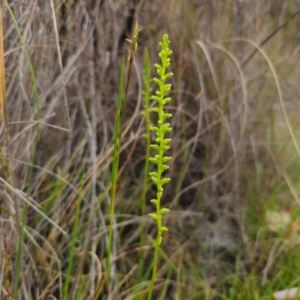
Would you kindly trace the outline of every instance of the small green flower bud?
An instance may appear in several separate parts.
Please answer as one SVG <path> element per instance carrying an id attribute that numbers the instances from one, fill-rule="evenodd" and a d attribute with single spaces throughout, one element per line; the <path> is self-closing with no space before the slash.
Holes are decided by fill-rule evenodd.
<path id="1" fill-rule="evenodd" d="M 156 214 L 152 213 L 151 213 L 148 215 L 156 221 L 158 220 L 158 216 Z"/>
<path id="2" fill-rule="evenodd" d="M 167 213 L 168 211 L 169 213 L 169 209 L 165 208 L 161 208 L 163 209 L 160 209 L 160 214 L 163 215 Z"/>

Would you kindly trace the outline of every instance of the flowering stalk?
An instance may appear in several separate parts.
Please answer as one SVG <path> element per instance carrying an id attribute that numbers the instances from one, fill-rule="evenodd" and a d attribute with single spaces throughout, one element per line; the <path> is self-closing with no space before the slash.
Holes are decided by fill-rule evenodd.
<path id="1" fill-rule="evenodd" d="M 153 271 L 148 296 L 148 300 L 152 298 L 154 284 L 156 277 L 156 273 L 158 257 L 158 252 L 162 239 L 162 233 L 168 229 L 162 225 L 162 216 L 170 210 L 166 208 L 161 208 L 161 199 L 163 192 L 163 185 L 170 181 L 170 178 L 163 178 L 162 173 L 169 168 L 166 164 L 172 158 L 168 156 L 164 156 L 164 152 L 170 148 L 168 145 L 172 140 L 169 138 L 165 138 L 165 133 L 171 131 L 172 129 L 169 123 L 165 123 L 166 119 L 171 117 L 173 115 L 164 112 L 164 106 L 172 99 L 169 97 L 164 98 L 171 88 L 171 84 L 167 84 L 164 82 L 174 74 L 171 72 L 167 73 L 167 69 L 170 65 L 170 60 L 169 56 L 173 53 L 168 47 L 170 42 L 167 34 L 165 34 L 162 40 L 159 44 L 161 48 L 161 52 L 157 55 L 161 58 L 161 65 L 155 63 L 155 67 L 159 78 L 154 78 L 153 80 L 158 86 L 158 91 L 156 91 L 156 95 L 152 96 L 152 100 L 157 101 L 158 107 L 153 108 L 152 111 L 157 113 L 158 117 L 157 125 L 150 128 L 156 135 L 156 144 L 150 146 L 158 153 L 149 159 L 149 160 L 157 166 L 157 171 L 149 173 L 153 182 L 157 187 L 157 194 L 156 199 L 152 199 L 151 201 L 156 207 L 156 213 L 151 213 L 150 215 L 157 223 L 157 236 L 155 246 L 153 261 Z"/>

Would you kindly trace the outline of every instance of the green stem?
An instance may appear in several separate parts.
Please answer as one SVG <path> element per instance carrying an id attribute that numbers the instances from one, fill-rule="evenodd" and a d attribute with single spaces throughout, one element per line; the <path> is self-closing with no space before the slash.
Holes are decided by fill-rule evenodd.
<path id="1" fill-rule="evenodd" d="M 144 50 L 144 81 L 145 89 L 143 94 L 144 96 L 144 105 L 145 127 L 146 151 L 145 157 L 144 176 L 143 186 L 142 193 L 140 201 L 141 213 L 142 216 L 145 216 L 146 212 L 146 196 L 148 188 L 148 184 L 149 180 L 148 178 L 149 168 L 150 146 L 150 121 L 149 104 L 151 88 L 150 85 L 151 80 L 150 77 L 150 64 L 148 50 L 146 47 Z M 142 280 L 144 273 L 144 251 L 142 250 L 139 254 L 139 267 L 138 274 L 137 278 L 138 282 L 142 282 Z M 144 220 L 143 218 L 141 222 L 140 237 L 140 245 L 143 247 L 145 234 L 144 230 L 145 226 Z"/>
<path id="2" fill-rule="evenodd" d="M 156 134 L 156 143 L 150 146 L 158 152 L 155 156 L 150 158 L 150 161 L 157 165 L 157 172 L 151 172 L 149 173 L 153 182 L 157 187 L 157 192 L 156 199 L 152 199 L 151 202 L 155 204 L 157 213 L 149 215 L 157 222 L 157 232 L 153 260 L 153 267 L 148 296 L 148 300 L 151 300 L 153 292 L 157 269 L 159 248 L 162 240 L 162 233 L 168 229 L 162 225 L 162 215 L 169 211 L 167 208 L 161 208 L 161 200 L 163 192 L 163 185 L 170 181 L 170 178 L 162 178 L 162 173 L 169 168 L 166 164 L 172 157 L 164 157 L 164 152 L 170 148 L 167 146 L 171 141 L 171 139 L 165 139 L 165 133 L 171 131 L 170 123 L 164 123 L 164 120 L 171 117 L 172 115 L 164 112 L 164 105 L 169 102 L 172 98 L 165 98 L 165 94 L 171 89 L 171 84 L 165 84 L 166 79 L 174 75 L 171 73 L 165 73 L 170 64 L 170 59 L 168 58 L 173 52 L 168 48 L 169 42 L 168 36 L 164 34 L 163 40 L 160 44 L 162 49 L 158 56 L 161 58 L 162 65 L 155 64 L 160 79 L 156 78 L 152 79 L 155 81 L 159 88 L 155 96 L 151 96 L 158 104 L 158 108 L 151 109 L 158 114 L 158 118 L 157 127 L 150 127 Z"/>
<path id="3" fill-rule="evenodd" d="M 117 106 L 116 119 L 114 137 L 113 160 L 112 166 L 111 185 L 111 197 L 109 215 L 109 222 L 110 220 L 109 229 L 109 236 L 108 240 L 107 259 L 106 264 L 107 272 L 107 276 L 106 283 L 109 287 L 110 280 L 111 254 L 112 250 L 113 232 L 113 225 L 114 211 L 116 191 L 117 180 L 118 164 L 118 157 L 119 149 L 120 145 L 118 144 L 119 138 L 120 125 L 121 113 L 121 109 L 123 90 L 124 68 L 124 59 L 123 57 L 120 78 L 118 97 L 118 102 Z"/>
<path id="4" fill-rule="evenodd" d="M 111 191 L 110 216 L 109 233 L 108 249 L 106 267 L 107 265 L 107 275 L 106 284 L 109 288 L 110 280 L 111 259 L 113 236 L 113 225 L 115 202 L 118 172 L 119 161 L 123 128 L 128 91 L 131 75 L 133 63 L 134 55 L 135 51 L 137 47 L 138 31 L 138 26 L 136 22 L 134 33 L 133 41 L 131 41 L 131 48 L 129 58 L 129 63 L 127 73 L 127 78 L 125 88 L 124 100 L 122 103 L 123 93 L 124 64 L 124 58 L 122 64 L 122 69 L 120 79 L 120 83 L 118 95 L 118 105 L 116 119 L 114 139 L 114 151 L 113 156 L 112 175 L 111 182 L 112 184 Z"/>
<path id="5" fill-rule="evenodd" d="M 124 58 L 122 64 L 122 69 L 120 79 L 120 83 L 118 95 L 118 105 L 116 119 L 114 139 L 114 151 L 113 155 L 112 176 L 111 181 L 112 185 L 111 190 L 110 216 L 108 249 L 106 267 L 107 265 L 107 275 L 106 284 L 109 289 L 110 280 L 111 258 L 113 238 L 113 225 L 115 202 L 118 172 L 119 161 L 123 128 L 128 91 L 131 75 L 133 63 L 134 54 L 137 46 L 138 30 L 137 22 L 134 31 L 134 36 L 131 47 L 129 58 L 129 63 L 127 73 L 127 78 L 126 82 L 125 89 L 124 101 L 122 103 L 123 93 L 124 64 Z"/>

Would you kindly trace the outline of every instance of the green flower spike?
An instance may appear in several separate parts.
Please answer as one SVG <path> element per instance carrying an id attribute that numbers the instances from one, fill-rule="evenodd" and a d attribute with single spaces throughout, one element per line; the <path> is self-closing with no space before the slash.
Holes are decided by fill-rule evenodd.
<path id="1" fill-rule="evenodd" d="M 174 74 L 171 72 L 167 73 L 167 68 L 171 65 L 169 56 L 173 53 L 169 48 L 169 40 L 168 35 L 164 34 L 162 42 L 159 43 L 161 50 L 158 56 L 161 60 L 161 65 L 155 63 L 155 67 L 159 78 L 154 78 L 153 81 L 157 84 L 158 89 L 153 97 L 152 95 L 152 100 L 156 101 L 158 106 L 152 109 L 153 112 L 157 113 L 158 117 L 157 126 L 150 127 L 150 130 L 154 131 L 156 135 L 156 144 L 152 144 L 151 146 L 157 153 L 152 157 L 149 160 L 157 166 L 157 171 L 149 173 L 153 182 L 157 187 L 157 198 L 150 201 L 156 206 L 156 213 L 151 213 L 150 215 L 157 223 L 158 230 L 156 239 L 154 256 L 153 261 L 153 269 L 152 278 L 149 289 L 148 300 L 152 299 L 152 294 L 154 283 L 156 276 L 156 272 L 159 246 L 160 246 L 162 238 L 162 233 L 168 229 L 162 225 L 162 215 L 166 214 L 170 209 L 160 207 L 161 198 L 163 193 L 163 185 L 170 181 L 170 178 L 163 178 L 162 173 L 169 168 L 166 164 L 172 157 L 164 156 L 164 152 L 170 148 L 168 145 L 172 140 L 169 138 L 164 138 L 166 133 L 172 130 L 170 124 L 165 122 L 166 119 L 171 117 L 173 115 L 164 111 L 164 107 L 172 98 L 164 96 L 170 91 L 171 85 L 164 82 Z"/>

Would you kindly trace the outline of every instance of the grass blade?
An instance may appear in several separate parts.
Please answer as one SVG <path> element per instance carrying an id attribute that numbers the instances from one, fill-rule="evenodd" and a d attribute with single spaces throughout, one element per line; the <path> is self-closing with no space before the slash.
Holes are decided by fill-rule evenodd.
<path id="1" fill-rule="evenodd" d="M 33 152 L 31 161 L 31 165 L 29 170 L 27 192 L 27 198 L 30 192 L 33 173 L 34 162 L 35 160 L 40 131 L 40 114 L 39 97 L 37 83 L 32 63 L 23 37 L 20 28 L 16 19 L 7 1 L 8 0 L 4 0 L 5 5 L 8 11 L 13 22 L 19 38 L 22 46 L 29 69 L 30 74 L 32 82 L 33 90 L 33 94 L 35 103 L 37 124 L 36 127 L 36 133 L 33 148 Z M 16 276 L 14 277 L 13 290 L 13 297 L 17 299 L 18 297 L 18 289 L 20 277 L 22 258 L 23 234 L 25 224 L 25 220 L 27 209 L 26 205 L 23 210 L 21 226 L 19 232 L 19 238 L 16 263 L 14 274 Z"/>
<path id="2" fill-rule="evenodd" d="M 109 235 L 107 255 L 107 263 L 106 261 L 107 267 L 107 286 L 109 286 L 110 281 L 111 259 L 112 246 L 113 236 L 113 229 L 114 211 L 116 191 L 117 178 L 118 168 L 118 158 L 120 143 L 119 138 L 120 130 L 121 110 L 123 90 L 124 70 L 125 61 L 123 56 L 120 77 L 119 89 L 118 94 L 118 99 L 116 117 L 115 126 L 114 139 L 113 160 L 112 164 L 111 183 L 111 197 L 109 214 L 109 222 L 110 220 L 109 229 Z"/>

